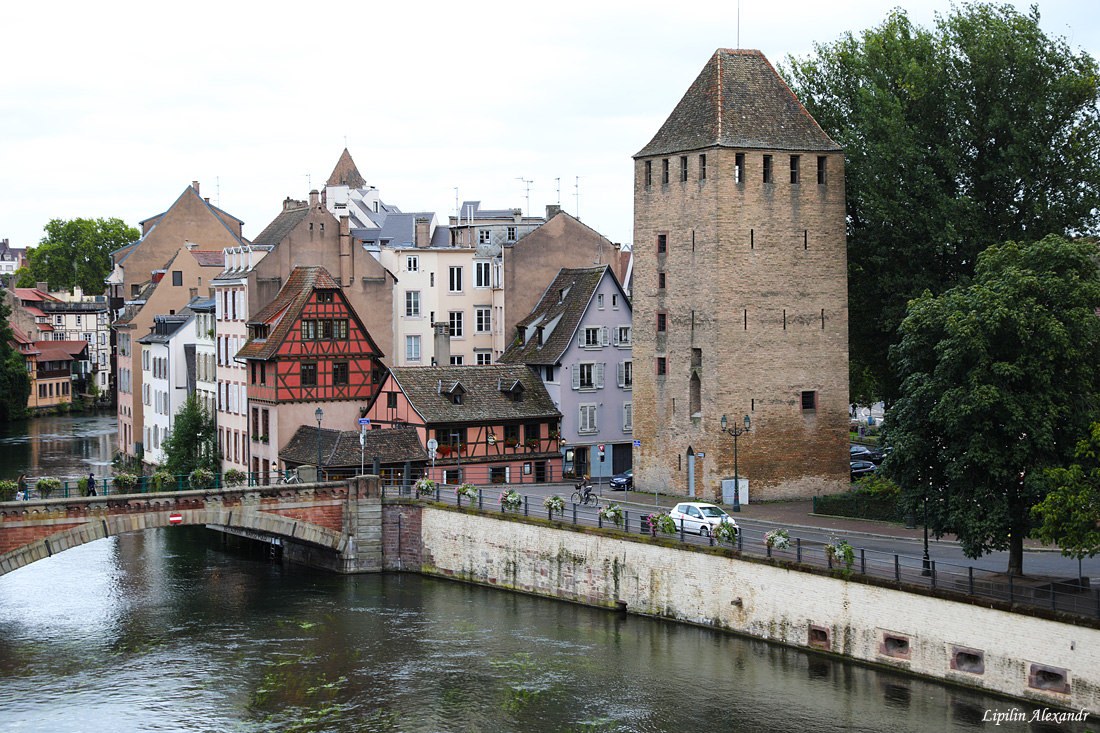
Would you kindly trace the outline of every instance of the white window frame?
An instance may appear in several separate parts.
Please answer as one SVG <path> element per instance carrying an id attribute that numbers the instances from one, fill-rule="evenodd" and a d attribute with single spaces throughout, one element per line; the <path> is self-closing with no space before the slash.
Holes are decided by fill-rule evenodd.
<path id="1" fill-rule="evenodd" d="M 474 261 L 475 276 L 474 287 L 480 289 L 488 289 L 491 284 L 491 264 L 488 260 Z"/>
<path id="2" fill-rule="evenodd" d="M 517 240 L 517 235 L 518 231 L 516 226 L 507 226 L 507 240 L 513 242 Z"/>
<path id="3" fill-rule="evenodd" d="M 492 353 L 489 351 L 475 351 L 475 361 L 477 365 L 492 365 Z"/>
<path id="4" fill-rule="evenodd" d="M 450 365 L 464 365 L 464 355 L 450 355 Z"/>
<path id="5" fill-rule="evenodd" d="M 632 390 L 632 360 L 625 360 L 619 362 L 617 366 L 617 383 L 619 387 L 625 390 Z"/>
<path id="6" fill-rule="evenodd" d="M 598 349 L 609 344 L 609 328 L 606 326 L 594 326 L 592 327 L 585 327 L 581 332 L 581 346 L 586 349 Z"/>
<path id="7" fill-rule="evenodd" d="M 417 362 L 421 361 L 421 335 L 406 335 L 406 361 L 413 362 Z"/>
<path id="8" fill-rule="evenodd" d="M 587 434 L 598 433 L 598 415 L 596 403 L 582 403 L 578 405 L 578 433 L 583 434 Z"/>
<path id="9" fill-rule="evenodd" d="M 449 312 L 450 338 L 464 338 L 464 328 L 463 330 L 464 320 L 463 315 L 464 311 L 458 310 Z"/>
<path id="10" fill-rule="evenodd" d="M 623 426 L 622 428 L 624 433 L 628 433 L 632 432 L 633 425 L 632 422 L 632 402 L 625 402 L 623 405 L 622 415 L 623 419 Z"/>
<path id="11" fill-rule="evenodd" d="M 582 391 L 593 391 L 604 387 L 604 364 L 597 362 L 579 362 L 572 365 L 571 369 L 572 375 L 572 389 Z M 587 369 L 591 380 L 589 384 L 585 384 L 581 374 Z"/>
<path id="12" fill-rule="evenodd" d="M 419 272 L 419 266 L 418 255 L 406 255 L 406 271 L 411 272 Z"/>
<path id="13" fill-rule="evenodd" d="M 477 307 L 475 310 L 475 333 L 482 334 L 491 333 L 492 320 L 491 313 L 491 307 Z"/>
<path id="14" fill-rule="evenodd" d="M 604 305 L 604 294 L 600 293 L 597 296 L 597 306 L 598 310 L 603 310 L 605 306 Z"/>
<path id="15" fill-rule="evenodd" d="M 405 314 L 407 318 L 421 318 L 420 297 L 420 291 L 411 291 L 406 291 L 405 306 L 406 313 Z"/>
<path id="16" fill-rule="evenodd" d="M 463 266 L 449 266 L 449 288 L 448 292 L 453 293 L 463 293 L 462 274 Z"/>
<path id="17" fill-rule="evenodd" d="M 632 326 L 616 326 L 613 332 L 613 344 L 618 347 L 630 347 L 632 344 Z"/>
<path id="18" fill-rule="evenodd" d="M 491 229 L 479 229 L 478 234 L 479 244 L 483 244 L 487 245 L 492 244 L 492 233 Z"/>

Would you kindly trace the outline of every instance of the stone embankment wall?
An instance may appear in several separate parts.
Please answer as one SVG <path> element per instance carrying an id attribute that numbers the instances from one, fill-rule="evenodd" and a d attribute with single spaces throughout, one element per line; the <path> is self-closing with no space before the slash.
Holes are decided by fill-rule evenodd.
<path id="1" fill-rule="evenodd" d="M 553 527 L 546 523 L 504 519 L 428 506 L 389 503 L 384 510 L 383 552 L 385 569 L 412 571 L 713 627 L 798 647 L 807 648 L 1064 708 L 1100 712 L 1100 629 L 887 587 L 737 558 L 728 550 L 677 547 L 645 538 L 629 539 L 589 528 Z"/>

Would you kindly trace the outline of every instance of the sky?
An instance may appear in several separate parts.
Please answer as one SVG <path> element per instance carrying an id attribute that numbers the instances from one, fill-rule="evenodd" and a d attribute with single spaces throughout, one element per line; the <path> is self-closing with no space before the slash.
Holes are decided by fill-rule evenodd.
<path id="1" fill-rule="evenodd" d="M 310 188 L 321 189 L 346 145 L 368 184 L 378 188 L 384 201 L 406 211 L 435 211 L 444 222 L 459 201 L 480 200 L 484 208 L 521 208 L 538 216 L 554 203 L 617 243 L 632 242 L 632 156 L 649 141 L 717 48 L 758 48 L 777 66 L 788 56 L 807 57 L 818 44 L 879 25 L 893 6 L 904 7 L 913 23 L 929 27 L 952 7 L 947 0 L 872 1 L 738 0 L 509 2 L 422 2 L 323 4 L 200 0 L 181 4 L 58 1 L 53 3 L 15 3 L 4 10 L 0 83 L 0 236 L 18 248 L 37 244 L 49 219 L 119 217 L 132 226 L 167 209 L 192 181 L 199 181 L 202 196 L 244 222 L 244 237 L 253 239 L 278 213 L 284 198 L 307 199 Z M 1100 57 L 1100 16 L 1093 0 L 1038 1 L 1044 32 L 1065 38 L 1073 50 Z M 1026 12 L 1033 0 L 1011 3 Z"/>

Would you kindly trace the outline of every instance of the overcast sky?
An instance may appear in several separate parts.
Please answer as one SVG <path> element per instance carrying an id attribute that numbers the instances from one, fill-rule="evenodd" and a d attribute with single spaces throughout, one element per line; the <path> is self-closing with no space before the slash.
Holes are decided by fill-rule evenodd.
<path id="1" fill-rule="evenodd" d="M 166 5 L 144 2 L 14 3 L 5 8 L 0 58 L 0 235 L 16 247 L 34 246 L 50 218 L 119 217 L 131 225 L 165 210 L 194 179 L 200 182 L 202 195 L 245 222 L 244 236 L 252 239 L 276 216 L 285 197 L 307 198 L 310 187 L 321 188 L 346 144 L 366 180 L 403 211 L 436 211 L 444 221 L 459 200 L 480 199 L 487 208 L 521 207 L 536 214 L 556 202 L 617 243 L 632 241 L 632 155 L 646 145 L 717 47 L 760 48 L 773 63 L 810 53 L 813 45 L 880 24 L 893 3 L 864 1 L 740 0 L 673 2 L 408 2 L 342 4 L 200 2 Z M 1100 24 L 1093 0 L 1040 1 L 1044 31 L 1066 38 L 1073 49 L 1100 56 Z M 911 0 L 905 6 L 914 22 L 931 27 L 935 12 L 949 12 L 948 0 Z"/>

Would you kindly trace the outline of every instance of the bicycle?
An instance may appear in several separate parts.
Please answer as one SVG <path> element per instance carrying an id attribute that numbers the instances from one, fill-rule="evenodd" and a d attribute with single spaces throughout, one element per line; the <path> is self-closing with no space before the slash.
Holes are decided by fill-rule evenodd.
<path id="1" fill-rule="evenodd" d="M 592 490 L 590 484 L 578 484 L 577 489 L 571 496 L 572 503 L 577 504 L 594 506 L 598 506 L 600 500 Z"/>
<path id="2" fill-rule="evenodd" d="M 297 469 L 288 469 L 284 472 L 280 472 L 277 484 L 298 484 L 302 483 L 298 473 Z"/>

